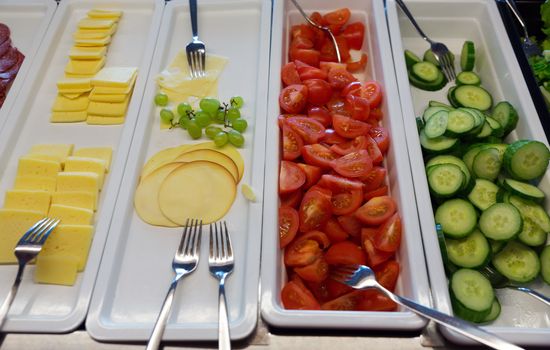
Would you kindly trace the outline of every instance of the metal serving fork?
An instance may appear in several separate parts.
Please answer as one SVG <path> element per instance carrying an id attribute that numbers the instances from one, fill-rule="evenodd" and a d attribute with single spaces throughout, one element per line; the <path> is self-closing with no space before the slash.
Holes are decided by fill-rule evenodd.
<path id="1" fill-rule="evenodd" d="M 219 323 L 218 334 L 218 349 L 231 349 L 229 325 L 225 293 L 225 280 L 228 275 L 232 273 L 234 266 L 234 258 L 231 241 L 225 220 L 223 223 L 219 222 L 210 225 L 210 239 L 209 262 L 209 269 L 211 274 L 219 280 L 219 291 L 218 296 L 219 306 L 218 319 Z"/>
<path id="2" fill-rule="evenodd" d="M 532 41 L 529 36 L 525 22 L 522 17 L 519 13 L 515 5 L 511 0 L 505 0 L 506 3 L 511 10 L 520 24 L 524 32 L 524 36 L 523 40 L 522 45 L 523 50 L 527 58 L 541 54 L 541 51 L 537 44 Z"/>
<path id="3" fill-rule="evenodd" d="M 196 268 L 198 264 L 202 229 L 202 220 L 194 219 L 187 219 L 179 246 L 176 252 L 172 263 L 172 267 L 176 275 L 172 281 L 155 324 L 154 328 L 146 348 L 148 350 L 158 349 L 163 335 L 170 312 L 176 289 L 178 283 L 181 278 L 193 272 Z"/>
<path id="4" fill-rule="evenodd" d="M 396 0 L 396 1 L 423 39 L 427 41 L 430 45 L 431 50 L 439 63 L 444 74 L 447 80 L 450 81 L 454 80 L 456 76 L 454 65 L 454 60 L 452 55 L 449 49 L 443 43 L 437 42 L 432 41 L 422 30 L 415 20 L 413 16 L 407 7 L 402 0 Z"/>
<path id="5" fill-rule="evenodd" d="M 192 30 L 192 40 L 186 47 L 186 51 L 188 64 L 191 70 L 191 74 L 193 78 L 201 77 L 205 75 L 205 69 L 206 51 L 205 44 L 199 40 L 198 35 L 197 7 L 197 0 L 189 0 L 190 13 Z"/>
<path id="6" fill-rule="evenodd" d="M 493 348 L 498 349 L 522 349 L 468 322 L 419 304 L 409 299 L 396 295 L 378 283 L 374 273 L 369 267 L 362 265 L 350 265 L 336 268 L 331 273 L 331 278 L 337 281 L 348 285 L 356 289 L 369 289 L 374 288 L 381 292 L 398 304 L 410 309 L 416 313 L 452 329 L 459 333 Z"/>
<path id="7" fill-rule="evenodd" d="M 13 285 L 6 299 L 0 308 L 0 330 L 4 322 L 10 307 L 18 290 L 26 264 L 38 255 L 51 232 L 57 225 L 61 221 L 59 220 L 46 217 L 34 224 L 19 240 L 14 250 L 14 253 L 18 261 L 18 271 Z"/>

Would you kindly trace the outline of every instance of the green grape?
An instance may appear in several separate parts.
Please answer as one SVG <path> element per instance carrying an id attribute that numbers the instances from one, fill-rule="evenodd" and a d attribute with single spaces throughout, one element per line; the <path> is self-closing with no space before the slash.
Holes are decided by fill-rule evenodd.
<path id="1" fill-rule="evenodd" d="M 229 138 L 227 132 L 223 131 L 220 131 L 218 134 L 217 133 L 213 139 L 213 140 L 216 146 L 221 147 L 227 144 Z"/>
<path id="2" fill-rule="evenodd" d="M 204 127 L 208 126 L 211 122 L 211 120 L 210 116 L 207 112 L 203 111 L 200 110 L 195 113 L 195 117 L 194 118 L 196 122 L 200 127 Z"/>
<path id="3" fill-rule="evenodd" d="M 214 119 L 216 122 L 220 123 L 224 123 L 225 119 L 225 114 L 224 110 L 219 110 L 216 115 Z"/>
<path id="4" fill-rule="evenodd" d="M 219 100 L 212 98 L 204 98 L 200 100 L 199 105 L 202 110 L 211 114 L 216 113 L 220 106 L 220 104 Z"/>
<path id="5" fill-rule="evenodd" d="M 227 119 L 231 122 L 232 122 L 237 119 L 240 118 L 241 115 L 239 109 L 233 107 L 229 107 L 227 111 Z"/>
<path id="6" fill-rule="evenodd" d="M 190 120 L 189 117 L 184 115 L 179 118 L 178 125 L 183 129 L 187 129 L 187 124 L 188 124 Z"/>
<path id="7" fill-rule="evenodd" d="M 242 97 L 240 96 L 235 96 L 231 98 L 230 101 L 231 106 L 238 108 L 240 108 L 244 105 L 244 101 Z"/>
<path id="8" fill-rule="evenodd" d="M 180 116 L 186 116 L 188 112 L 190 112 L 193 110 L 191 105 L 187 103 L 183 102 L 177 105 L 177 111 Z"/>
<path id="9" fill-rule="evenodd" d="M 246 120 L 241 118 L 238 118 L 232 122 L 232 128 L 241 133 L 242 133 L 246 130 L 248 125 Z"/>
<path id="10" fill-rule="evenodd" d="M 154 100 L 156 105 L 164 107 L 165 106 L 168 104 L 168 97 L 166 94 L 162 93 L 158 93 L 155 97 Z"/>
<path id="11" fill-rule="evenodd" d="M 201 138 L 202 134 L 202 128 L 193 120 L 189 120 L 189 122 L 187 122 L 187 130 L 189 134 L 193 139 L 197 139 Z"/>
<path id="12" fill-rule="evenodd" d="M 160 117 L 163 122 L 167 123 L 171 123 L 174 118 L 174 113 L 169 109 L 163 108 L 160 112 Z"/>
<path id="13" fill-rule="evenodd" d="M 210 125 L 212 126 L 207 126 L 205 129 L 205 133 L 208 138 L 210 139 L 214 139 L 214 138 L 219 132 L 223 131 L 220 127 L 214 126 Z"/>
<path id="14" fill-rule="evenodd" d="M 230 143 L 237 147 L 239 147 L 243 146 L 244 142 L 244 138 L 241 133 L 235 130 L 231 130 L 229 131 L 228 132 L 228 138 Z"/>

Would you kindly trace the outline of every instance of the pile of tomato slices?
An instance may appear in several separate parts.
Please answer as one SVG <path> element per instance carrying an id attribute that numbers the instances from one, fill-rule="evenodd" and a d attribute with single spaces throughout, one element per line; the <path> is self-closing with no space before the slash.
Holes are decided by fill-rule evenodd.
<path id="1" fill-rule="evenodd" d="M 374 290 L 358 291 L 329 278 L 331 268 L 338 265 L 363 264 L 372 267 L 381 285 L 391 290 L 395 288 L 400 268 L 395 256 L 401 240 L 401 221 L 395 201 L 388 194 L 384 156 L 390 144 L 388 131 L 380 125 L 383 94 L 380 84 L 374 80 L 360 82 L 351 74 L 349 63 L 336 63 L 331 55 L 323 32 L 304 24 L 292 27 L 290 61 L 282 68 L 281 76 L 284 87 L 280 93 L 279 100 L 281 112 L 277 121 L 281 130 L 282 158 L 280 165 L 279 184 L 280 207 L 279 216 L 280 248 L 284 249 L 284 261 L 289 277 L 281 292 L 282 303 L 286 309 L 309 309 L 383 311 L 395 310 L 396 306 L 391 300 Z M 330 26 L 337 35 L 339 46 L 361 49 L 365 27 L 360 23 L 346 24 L 350 16 L 349 9 L 340 9 L 323 15 L 314 12 L 312 18 Z"/>

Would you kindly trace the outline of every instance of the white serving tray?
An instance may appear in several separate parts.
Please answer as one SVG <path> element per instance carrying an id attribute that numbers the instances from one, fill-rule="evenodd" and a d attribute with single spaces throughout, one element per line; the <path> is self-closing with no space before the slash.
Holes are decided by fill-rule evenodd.
<path id="1" fill-rule="evenodd" d="M 444 42 L 456 56 L 455 61 L 459 62 L 462 45 L 465 40 L 472 40 L 476 46 L 476 71 L 480 73 L 482 84 L 492 95 L 495 103 L 505 99 L 517 108 L 520 119 L 516 130 L 508 137 L 508 141 L 524 138 L 535 139 L 548 144 L 507 35 L 497 8 L 493 1 L 475 0 L 452 1 L 444 0 L 408 0 L 407 5 L 427 35 L 436 41 Z M 452 84 L 438 92 L 426 92 L 410 86 L 404 60 L 404 48 L 421 55 L 429 47 L 418 35 L 408 20 L 393 0 L 388 0 L 387 5 L 388 22 L 402 108 L 414 184 L 433 299 L 437 309 L 446 313 L 453 313 L 438 243 L 420 144 L 414 116 L 421 115 L 429 100 L 447 102 L 446 93 Z M 550 338 L 550 309 L 544 304 L 520 292 L 502 289 L 496 292 L 502 307 L 502 313 L 498 319 L 484 328 L 512 342 L 527 345 L 548 345 Z M 445 337 L 455 342 L 471 344 L 471 341 L 445 328 L 441 328 Z M 539 186 L 545 193 L 550 194 L 550 173 L 547 172 Z M 530 285 L 545 295 L 550 295 L 550 287 L 539 281 Z M 550 201 L 547 197 L 545 205 L 549 207 Z"/>
<path id="2" fill-rule="evenodd" d="M 263 237 L 262 248 L 262 268 L 261 279 L 262 293 L 261 310 L 263 319 L 268 323 L 277 327 L 410 330 L 423 328 L 425 320 L 406 310 L 401 309 L 397 312 L 358 312 L 285 310 L 281 303 L 280 292 L 287 278 L 282 260 L 282 252 L 279 248 L 278 202 L 278 179 L 280 155 L 279 150 L 279 128 L 277 122 L 279 111 L 278 97 L 281 89 L 280 70 L 283 64 L 287 62 L 287 42 L 291 25 L 305 22 L 290 1 L 275 2 L 273 23 L 270 74 L 268 135 L 272 135 L 267 144 Z M 391 146 L 386 158 L 386 164 L 391 195 L 397 202 L 403 225 L 403 239 L 397 255 L 401 270 L 396 292 L 425 305 L 430 305 L 429 288 L 421 241 L 414 197 L 411 189 L 412 185 L 400 108 L 383 5 L 382 1 L 360 1 L 350 0 L 337 2 L 309 0 L 299 2 L 308 14 L 314 11 L 326 12 L 342 7 L 348 7 L 352 12 L 351 22 L 359 20 L 366 24 L 364 48 L 369 58 L 366 77 L 375 79 L 382 84 L 384 91 L 383 111 L 384 115 L 383 125 L 389 129 L 391 136 Z"/>
<path id="3" fill-rule="evenodd" d="M 167 3 L 141 109 L 107 243 L 86 324 L 87 331 L 96 339 L 115 341 L 143 341 L 148 339 L 173 276 L 171 263 L 182 233 L 182 228 L 165 228 L 149 225 L 142 221 L 135 212 L 133 204 L 134 194 L 143 164 L 150 156 L 163 149 L 182 144 L 209 141 L 206 137 L 193 142 L 184 129 L 160 130 L 158 112 L 153 101 L 158 89 L 154 77 L 166 67 L 180 50 L 184 50 L 191 37 L 191 29 L 188 2 L 181 0 Z M 266 108 L 271 2 L 260 0 L 205 0 L 198 3 L 199 36 L 206 44 L 207 52 L 227 57 L 229 60 L 219 79 L 219 101 L 228 101 L 233 95 L 241 95 L 246 101 L 241 113 L 249 125 L 244 135 L 246 144 L 239 150 L 245 161 L 245 173 L 238 187 L 236 200 L 225 218 L 232 238 L 235 258 L 235 269 L 226 282 L 231 339 L 241 339 L 250 334 L 257 323 L 258 295 L 265 143 Z M 194 273 L 180 281 L 163 340 L 217 340 L 218 314 L 218 284 L 208 271 L 208 227 L 204 225 L 199 266 Z M 253 187 L 258 198 L 255 203 L 247 201 L 240 191 L 243 182 Z"/>
<path id="4" fill-rule="evenodd" d="M 0 195 L 0 206 L 2 206 L 5 191 L 13 187 L 18 158 L 27 153 L 33 144 L 44 143 L 73 143 L 75 148 L 89 146 L 108 146 L 113 148 L 113 161 L 100 198 L 99 209 L 95 216 L 95 233 L 85 271 L 79 275 L 76 284 L 71 287 L 35 284 L 33 280 L 34 266 L 27 266 L 22 284 L 12 306 L 3 330 L 7 332 L 66 332 L 78 327 L 85 318 L 103 250 L 137 117 L 164 7 L 164 2 L 149 0 L 86 1 L 82 0 L 64 0 L 59 6 L 32 65 L 21 91 L 0 134 Z M 83 123 L 73 124 L 54 124 L 49 122 L 50 112 L 57 92 L 56 81 L 63 77 L 63 69 L 68 60 L 69 49 L 73 44 L 72 34 L 77 28 L 77 21 L 83 17 L 89 9 L 100 6 L 124 10 L 123 16 L 108 52 L 106 65 L 136 66 L 140 69 L 124 125 L 106 126 L 94 126 Z M 0 266 L 0 300 L 5 298 L 16 274 L 17 266 Z"/>
<path id="5" fill-rule="evenodd" d="M 10 29 L 11 33 L 12 45 L 25 55 L 25 59 L 19 70 L 16 78 L 13 82 L 8 94 L 0 110 L 0 129 L 1 129 L 23 84 L 24 79 L 32 63 L 35 54 L 38 49 L 48 27 L 57 8 L 57 3 L 53 0 L 5 0 L 0 3 L 0 23 L 5 23 Z"/>

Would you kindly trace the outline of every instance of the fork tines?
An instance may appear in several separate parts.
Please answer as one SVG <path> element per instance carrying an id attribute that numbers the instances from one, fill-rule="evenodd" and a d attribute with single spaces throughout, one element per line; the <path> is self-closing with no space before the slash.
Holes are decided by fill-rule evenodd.
<path id="1" fill-rule="evenodd" d="M 61 221 L 58 219 L 45 217 L 33 225 L 19 240 L 18 245 L 29 244 L 37 244 L 41 245 L 45 243 L 46 240 L 52 231 L 58 224 Z"/>
<path id="2" fill-rule="evenodd" d="M 210 225 L 210 246 L 209 257 L 211 261 L 221 262 L 228 261 L 233 259 L 233 253 L 231 241 L 228 231 L 227 226 L 225 221 L 223 222 L 218 222 Z"/>
<path id="3" fill-rule="evenodd" d="M 184 229 L 180 243 L 178 249 L 178 253 L 186 255 L 197 255 L 200 248 L 200 236 L 202 225 L 202 220 L 194 219 L 187 219 L 185 224 Z"/>

